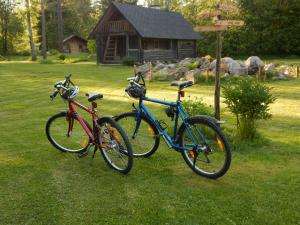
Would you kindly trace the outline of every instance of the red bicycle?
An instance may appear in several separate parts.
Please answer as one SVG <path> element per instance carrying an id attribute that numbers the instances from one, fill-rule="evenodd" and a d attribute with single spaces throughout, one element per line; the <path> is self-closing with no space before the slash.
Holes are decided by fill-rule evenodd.
<path id="1" fill-rule="evenodd" d="M 68 102 L 68 110 L 52 116 L 48 121 L 46 125 L 46 135 L 51 144 L 58 149 L 63 152 L 79 153 L 79 158 L 87 155 L 90 148 L 94 145 L 94 151 L 92 157 L 93 159 L 98 148 L 100 150 L 105 161 L 110 167 L 124 174 L 128 173 L 132 167 L 133 161 L 133 157 L 131 145 L 125 132 L 118 123 L 109 117 L 99 117 L 97 114 L 97 105 L 96 101 L 103 98 L 102 94 L 87 93 L 88 100 L 92 105 L 91 110 L 73 99 L 79 94 L 79 89 L 71 80 L 71 74 L 65 77 L 66 79 L 55 84 L 54 86 L 56 90 L 50 95 L 52 101 L 59 93 L 62 98 Z M 80 116 L 76 110 L 77 106 L 91 115 L 93 124 L 92 127 Z"/>

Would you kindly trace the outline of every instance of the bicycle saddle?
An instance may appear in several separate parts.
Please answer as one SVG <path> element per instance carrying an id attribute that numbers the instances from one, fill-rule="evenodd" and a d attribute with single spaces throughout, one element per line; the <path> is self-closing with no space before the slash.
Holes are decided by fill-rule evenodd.
<path id="1" fill-rule="evenodd" d="M 92 93 L 86 93 L 87 98 L 88 96 L 88 101 L 91 102 L 95 101 L 99 99 L 102 99 L 103 97 L 103 95 L 102 94 Z"/>
<path id="2" fill-rule="evenodd" d="M 178 81 L 173 81 L 171 84 L 171 86 L 178 86 L 181 90 L 187 87 L 189 87 L 193 85 L 193 81 L 186 81 L 182 82 Z"/>

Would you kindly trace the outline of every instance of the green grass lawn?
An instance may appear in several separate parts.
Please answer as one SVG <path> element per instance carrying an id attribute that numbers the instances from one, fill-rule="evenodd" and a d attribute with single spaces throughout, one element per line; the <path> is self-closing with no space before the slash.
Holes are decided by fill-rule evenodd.
<path id="1" fill-rule="evenodd" d="M 79 99 L 82 103 L 88 104 L 83 94 L 88 91 L 104 93 L 104 99 L 99 104 L 100 115 L 113 115 L 130 110 L 132 101 L 124 96 L 124 90 L 127 85 L 126 77 L 132 76 L 132 68 L 117 66 L 97 66 L 92 63 L 65 64 L 42 64 L 10 61 L 0 63 L 0 172 L 0 224 L 28 224 L 32 225 L 51 224 L 80 224 L 149 225 L 176 224 L 180 225 L 207 224 L 300 224 L 300 79 L 269 83 L 278 99 L 271 109 L 273 116 L 271 120 L 260 123 L 260 132 L 265 138 L 264 143 L 232 145 L 232 166 L 225 176 L 217 180 L 210 180 L 199 176 L 192 172 L 185 163 L 180 154 L 170 150 L 162 141 L 157 153 L 148 159 L 135 159 L 133 168 L 130 174 L 124 176 L 110 169 L 99 154 L 92 162 L 90 156 L 79 160 L 76 155 L 62 153 L 51 146 L 45 135 L 45 124 L 50 116 L 67 108 L 66 104 L 58 97 L 51 103 L 49 97 L 54 83 L 62 79 L 68 73 L 72 73 L 74 82 L 79 86 L 81 91 Z M 176 89 L 165 82 L 153 82 L 148 85 L 148 96 L 169 100 L 176 100 Z M 187 95 L 201 97 L 209 104 L 213 104 L 214 87 L 210 84 L 195 85 L 187 90 Z M 234 127 L 234 117 L 223 107 L 222 118 L 227 121 L 224 128 L 228 135 Z M 159 118 L 169 121 L 164 114 L 163 107 L 149 106 Z"/>

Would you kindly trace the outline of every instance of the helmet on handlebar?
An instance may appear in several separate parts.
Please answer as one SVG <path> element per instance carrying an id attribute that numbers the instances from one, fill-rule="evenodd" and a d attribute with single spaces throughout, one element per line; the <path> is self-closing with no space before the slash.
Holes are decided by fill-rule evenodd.
<path id="1" fill-rule="evenodd" d="M 62 95 L 61 93 L 62 98 L 67 99 L 72 99 L 76 97 L 79 93 L 79 87 L 77 86 L 72 86 L 74 87 L 70 87 L 69 89 L 63 91 Z"/>
<path id="2" fill-rule="evenodd" d="M 129 96 L 133 98 L 137 98 L 144 97 L 146 94 L 146 87 L 143 85 L 139 85 L 139 86 L 133 83 L 131 83 L 125 90 L 128 94 Z"/>

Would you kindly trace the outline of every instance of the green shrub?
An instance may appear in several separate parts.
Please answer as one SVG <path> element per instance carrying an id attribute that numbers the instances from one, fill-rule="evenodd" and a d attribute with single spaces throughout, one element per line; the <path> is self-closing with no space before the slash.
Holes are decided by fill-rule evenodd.
<path id="1" fill-rule="evenodd" d="M 215 76 L 211 73 L 208 74 L 208 78 L 206 73 L 204 70 L 201 74 L 196 76 L 195 79 L 195 83 L 200 84 L 200 83 L 204 83 L 206 82 L 211 83 L 215 82 Z"/>
<path id="2" fill-rule="evenodd" d="M 133 66 L 135 64 L 135 60 L 131 57 L 124 57 L 122 60 L 122 64 L 128 66 Z"/>
<path id="3" fill-rule="evenodd" d="M 240 79 L 230 79 L 223 87 L 223 93 L 227 106 L 232 113 L 236 116 L 237 124 L 237 133 L 240 138 L 246 140 L 253 140 L 257 135 L 257 121 L 262 119 L 265 120 L 271 118 L 271 114 L 269 112 L 269 105 L 275 101 L 275 96 L 274 98 L 270 91 L 271 89 L 265 85 L 258 83 L 255 79 L 245 78 Z"/>
<path id="4" fill-rule="evenodd" d="M 56 55 L 60 53 L 58 50 L 54 49 L 50 49 L 49 51 L 51 55 Z"/>
<path id="5" fill-rule="evenodd" d="M 61 60 L 65 60 L 66 58 L 67 57 L 63 54 L 60 54 L 58 58 Z"/>
<path id="6" fill-rule="evenodd" d="M 193 99 L 193 101 L 189 96 L 189 99 L 187 100 L 183 100 L 182 102 L 183 106 L 186 110 L 190 116 L 201 115 L 206 115 L 213 116 L 214 112 L 211 106 L 210 106 L 205 103 L 204 103 L 202 99 L 198 98 Z"/>
<path id="7" fill-rule="evenodd" d="M 200 63 L 200 61 L 198 60 L 193 63 L 187 65 L 189 66 L 187 66 L 189 70 L 193 70 L 199 67 Z"/>
<path id="8" fill-rule="evenodd" d="M 87 44 L 87 48 L 89 52 L 89 53 L 94 54 L 96 53 L 96 41 L 94 40 L 88 40 Z"/>

